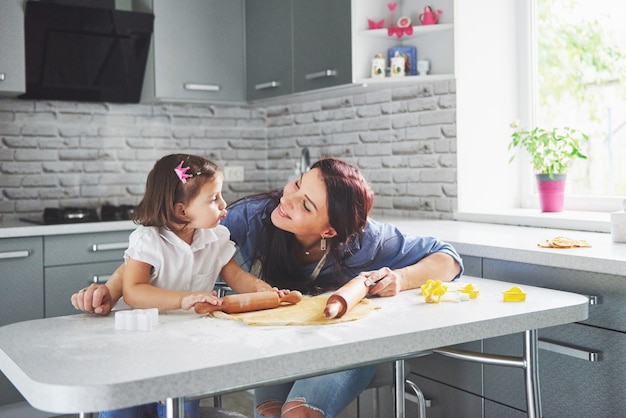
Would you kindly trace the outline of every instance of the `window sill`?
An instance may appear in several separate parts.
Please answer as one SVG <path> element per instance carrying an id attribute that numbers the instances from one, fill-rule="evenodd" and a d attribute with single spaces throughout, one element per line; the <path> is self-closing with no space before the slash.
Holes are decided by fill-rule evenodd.
<path id="1" fill-rule="evenodd" d="M 604 212 L 565 211 L 557 213 L 543 213 L 536 209 L 509 209 L 500 211 L 476 213 L 463 212 L 455 213 L 454 219 L 460 221 L 477 222 L 510 225 L 537 227 L 571 230 L 609 233 L 611 232 L 610 213 Z"/>

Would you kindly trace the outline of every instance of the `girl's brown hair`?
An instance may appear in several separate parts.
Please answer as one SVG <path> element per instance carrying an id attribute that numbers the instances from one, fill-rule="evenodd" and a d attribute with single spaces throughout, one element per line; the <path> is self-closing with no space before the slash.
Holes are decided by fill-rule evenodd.
<path id="1" fill-rule="evenodd" d="M 187 203 L 198 194 L 202 185 L 207 181 L 212 181 L 217 173 L 221 173 L 220 168 L 214 163 L 209 160 L 199 156 L 184 154 L 170 154 L 157 161 L 147 177 L 145 193 L 142 199 L 133 212 L 133 221 L 141 225 L 163 227 L 174 230 L 188 222 L 176 216 L 175 209 L 175 203 Z M 185 184 L 174 169 L 182 162 L 182 169 L 188 168 L 184 173 L 192 177 L 185 178 Z"/>

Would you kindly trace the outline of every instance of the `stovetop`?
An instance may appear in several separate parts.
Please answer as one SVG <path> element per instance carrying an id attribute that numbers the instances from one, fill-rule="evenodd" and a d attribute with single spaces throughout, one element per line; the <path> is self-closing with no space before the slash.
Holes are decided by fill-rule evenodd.
<path id="1" fill-rule="evenodd" d="M 52 208 L 45 208 L 41 217 L 31 218 L 20 218 L 21 221 L 41 225 L 47 225 L 107 221 L 130 220 L 135 206 L 129 205 L 103 205 L 99 212 L 96 208 L 78 207 Z"/>

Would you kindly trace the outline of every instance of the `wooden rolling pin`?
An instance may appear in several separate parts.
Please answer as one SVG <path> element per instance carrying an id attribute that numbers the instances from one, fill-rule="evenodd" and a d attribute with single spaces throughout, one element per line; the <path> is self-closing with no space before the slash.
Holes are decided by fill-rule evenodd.
<path id="1" fill-rule="evenodd" d="M 279 306 L 282 302 L 296 304 L 302 300 L 302 294 L 298 291 L 293 290 L 282 298 L 277 293 L 272 291 L 247 293 L 228 295 L 223 298 L 221 306 L 213 305 L 207 302 L 199 302 L 194 305 L 195 312 L 199 314 L 209 313 L 215 311 L 222 311 L 228 313 L 240 313 L 275 308 Z"/>
<path id="2" fill-rule="evenodd" d="M 369 288 L 365 283 L 365 278 L 354 278 L 339 289 L 328 298 L 324 311 L 324 316 L 329 319 L 342 317 L 346 313 L 362 300 L 367 295 Z"/>

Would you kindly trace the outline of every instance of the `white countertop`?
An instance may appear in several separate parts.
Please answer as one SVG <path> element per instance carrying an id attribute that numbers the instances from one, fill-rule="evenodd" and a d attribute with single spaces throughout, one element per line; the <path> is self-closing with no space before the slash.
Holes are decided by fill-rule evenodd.
<path id="1" fill-rule="evenodd" d="M 450 243 L 463 255 L 489 258 L 562 268 L 566 268 L 622 276 L 626 276 L 626 243 L 614 243 L 609 233 L 563 230 L 472 222 L 429 220 L 412 220 L 404 218 L 375 218 L 379 220 L 396 224 L 404 233 L 420 236 L 433 236 Z M 137 226 L 131 221 L 98 222 L 79 224 L 46 225 L 41 226 L 15 221 L 0 224 L 0 238 L 22 237 L 127 230 L 133 230 Z M 557 236 L 565 236 L 575 239 L 583 239 L 591 244 L 592 248 L 560 249 L 549 249 L 537 247 L 538 243 Z"/>
<path id="2" fill-rule="evenodd" d="M 373 298 L 372 302 L 382 307 L 365 318 L 352 322 L 313 326 L 249 326 L 239 322 L 179 312 L 160 315 L 160 324 L 150 331 L 132 331 L 114 330 L 114 316 L 100 317 L 82 314 L 21 322 L 0 327 L 0 368 L 34 407 L 51 412 L 67 413 L 117 408 L 187 395 L 212 394 L 255 387 L 270 382 L 277 382 L 415 355 L 424 351 L 459 343 L 585 320 L 588 314 L 588 299 L 581 295 L 522 285 L 528 295 L 525 302 L 504 303 L 501 292 L 510 288 L 511 283 L 466 277 L 453 285 L 473 284 L 481 290 L 477 299 L 459 303 L 426 304 L 418 290 L 410 290 L 390 298 Z"/>
<path id="3" fill-rule="evenodd" d="M 43 225 L 37 225 L 32 223 L 16 220 L 5 221 L 0 223 L 0 238 L 14 238 L 36 236 L 64 235 L 69 234 L 99 232 L 133 230 L 138 226 L 129 220 L 119 221 L 111 221 L 91 222 L 67 224 Z"/>
<path id="4" fill-rule="evenodd" d="M 516 226 L 470 222 L 394 219 L 389 218 L 384 220 L 397 225 L 404 233 L 421 236 L 433 236 L 450 243 L 463 255 L 473 256 L 579 270 L 622 276 L 626 276 L 626 243 L 613 243 L 611 234 L 602 233 Z M 586 240 L 592 248 L 555 249 L 538 247 L 538 243 L 558 236 L 565 236 L 579 240 Z"/>

